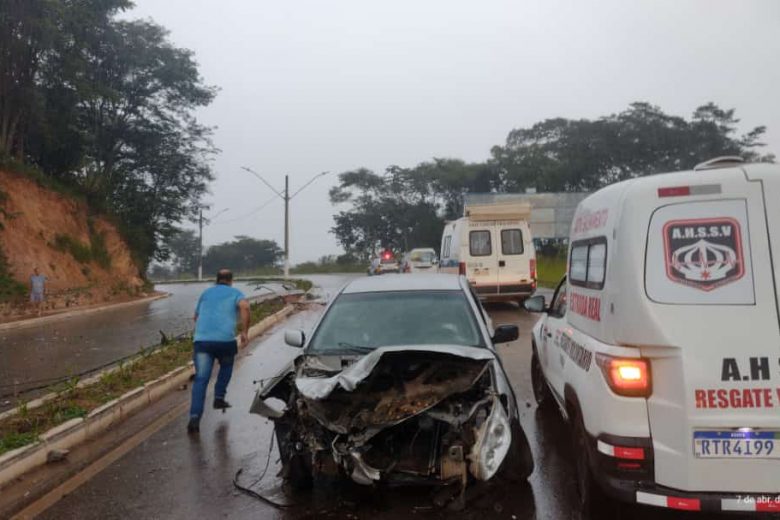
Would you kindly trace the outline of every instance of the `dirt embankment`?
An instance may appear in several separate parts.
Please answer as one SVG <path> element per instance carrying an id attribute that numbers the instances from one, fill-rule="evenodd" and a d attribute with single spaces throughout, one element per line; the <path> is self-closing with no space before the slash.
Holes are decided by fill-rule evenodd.
<path id="1" fill-rule="evenodd" d="M 113 224 L 103 217 L 91 215 L 85 203 L 44 188 L 22 175 L 0 171 L 0 253 L 5 256 L 11 276 L 29 288 L 29 278 L 35 266 L 47 279 L 46 313 L 109 302 L 125 301 L 142 295 L 144 282 L 128 248 Z M 17 319 L 31 312 L 27 305 L 28 295 L 20 294 L 0 303 L 0 322 Z"/>

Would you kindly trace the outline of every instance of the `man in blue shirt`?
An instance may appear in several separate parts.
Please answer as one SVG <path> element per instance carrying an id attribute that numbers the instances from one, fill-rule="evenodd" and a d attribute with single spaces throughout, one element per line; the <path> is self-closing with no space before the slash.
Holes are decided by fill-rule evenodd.
<path id="1" fill-rule="evenodd" d="M 30 278 L 30 287 L 31 285 L 30 299 L 31 303 L 37 307 L 37 310 L 39 317 L 42 313 L 45 296 L 45 286 L 47 279 L 46 275 L 41 275 L 38 268 L 36 266 L 33 270 L 33 274 Z"/>
<path id="2" fill-rule="evenodd" d="M 228 269 L 221 269 L 217 275 L 216 284 L 203 292 L 198 301 L 195 312 L 194 353 L 193 357 L 196 373 L 192 388 L 190 418 L 187 430 L 191 433 L 198 433 L 200 420 L 204 410 L 204 405 L 207 389 L 215 359 L 219 361 L 220 368 L 215 386 L 213 408 L 225 410 L 231 406 L 225 399 L 228 384 L 232 375 L 233 365 L 238 346 L 235 336 L 237 320 L 240 314 L 241 323 L 240 340 L 243 347 L 248 341 L 247 336 L 250 316 L 249 305 L 243 294 L 232 286 L 233 275 Z"/>

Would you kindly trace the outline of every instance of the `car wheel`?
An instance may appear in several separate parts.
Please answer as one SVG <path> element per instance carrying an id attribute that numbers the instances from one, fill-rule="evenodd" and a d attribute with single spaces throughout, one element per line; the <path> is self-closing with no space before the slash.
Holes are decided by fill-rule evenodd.
<path id="1" fill-rule="evenodd" d="M 532 453 L 525 433 L 517 419 L 511 421 L 512 435 L 512 442 L 509 451 L 495 477 L 497 481 L 508 480 L 515 483 L 524 482 L 533 473 L 534 465 Z"/>
<path id="2" fill-rule="evenodd" d="M 605 494 L 596 481 L 591 470 L 587 433 L 580 417 L 574 416 L 573 443 L 576 471 L 576 488 L 579 504 L 579 509 L 585 519 L 599 520 L 612 517 L 615 513 L 615 502 Z"/>
<path id="3" fill-rule="evenodd" d="M 311 462 L 311 458 L 306 456 L 306 454 L 296 451 L 289 440 L 290 430 L 289 426 L 277 422 L 275 426 L 277 444 L 282 464 L 282 477 L 290 486 L 293 490 L 305 490 L 311 488 L 313 484 L 313 475 Z"/>
<path id="4" fill-rule="evenodd" d="M 288 468 L 286 472 L 287 480 L 292 488 L 296 490 L 305 490 L 310 489 L 313 485 L 313 478 L 310 458 L 306 457 L 302 454 L 296 453 L 288 461 Z"/>
<path id="5" fill-rule="evenodd" d="M 538 407 L 543 410 L 547 410 L 551 408 L 553 397 L 548 386 L 536 352 L 534 352 L 532 356 L 531 368 L 532 384 L 534 397 Z"/>

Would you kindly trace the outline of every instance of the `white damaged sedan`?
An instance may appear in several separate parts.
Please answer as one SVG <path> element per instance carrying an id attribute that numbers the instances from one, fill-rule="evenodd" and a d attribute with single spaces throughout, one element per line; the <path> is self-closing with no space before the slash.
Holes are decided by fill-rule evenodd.
<path id="1" fill-rule="evenodd" d="M 454 484 L 459 488 L 461 501 L 468 482 L 502 478 L 524 481 L 533 471 L 532 455 L 518 418 L 517 402 L 493 344 L 512 341 L 518 337 L 517 326 L 500 326 L 495 331 L 465 278 L 454 275 L 429 274 L 411 277 L 374 277 L 357 279 L 343 288 L 326 309 L 309 338 L 301 331 L 286 331 L 286 343 L 303 350 L 289 366 L 259 389 L 251 410 L 273 420 L 285 478 L 295 487 L 307 487 L 318 474 L 342 474 L 361 484 Z"/>

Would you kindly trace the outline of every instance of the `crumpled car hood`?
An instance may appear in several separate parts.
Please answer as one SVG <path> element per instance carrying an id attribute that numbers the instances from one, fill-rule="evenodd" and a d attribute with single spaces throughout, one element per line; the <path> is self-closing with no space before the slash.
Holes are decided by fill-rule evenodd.
<path id="1" fill-rule="evenodd" d="M 434 407 L 449 396 L 467 391 L 480 379 L 496 356 L 486 348 L 465 347 L 446 345 L 384 347 L 373 351 L 332 377 L 296 377 L 295 384 L 311 415 L 327 428 L 340 433 L 363 431 L 370 437 L 372 433 L 401 422 Z"/>
<path id="2" fill-rule="evenodd" d="M 492 360 L 496 358 L 493 352 L 486 348 L 445 345 L 423 345 L 421 346 L 407 346 L 381 347 L 364 356 L 358 361 L 338 374 L 329 378 L 297 376 L 295 383 L 299 391 L 304 397 L 314 400 L 322 399 L 328 396 L 339 387 L 349 392 L 354 391 L 358 384 L 368 377 L 385 354 L 396 352 L 430 352 L 450 355 L 475 360 Z"/>

